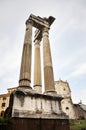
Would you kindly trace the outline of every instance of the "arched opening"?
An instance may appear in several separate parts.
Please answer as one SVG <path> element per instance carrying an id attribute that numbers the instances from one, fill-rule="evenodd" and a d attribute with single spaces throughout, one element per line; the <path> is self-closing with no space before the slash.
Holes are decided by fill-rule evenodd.
<path id="1" fill-rule="evenodd" d="M 69 107 L 66 107 L 66 110 L 69 110 Z"/>

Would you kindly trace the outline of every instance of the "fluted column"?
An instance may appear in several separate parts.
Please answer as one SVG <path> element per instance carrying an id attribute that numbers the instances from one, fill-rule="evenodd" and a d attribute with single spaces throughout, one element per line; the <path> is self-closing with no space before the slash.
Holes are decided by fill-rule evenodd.
<path id="1" fill-rule="evenodd" d="M 41 64 L 40 51 L 40 40 L 36 39 L 35 39 L 34 43 L 35 41 L 34 48 L 34 90 L 37 92 L 42 93 L 42 89 L 41 78 Z"/>
<path id="2" fill-rule="evenodd" d="M 26 21 L 26 29 L 24 43 L 22 56 L 21 67 L 20 72 L 19 87 L 21 87 L 25 86 L 30 88 L 31 78 L 31 62 L 32 48 L 32 25 L 31 21 L 27 20 L 29 21 Z"/>
<path id="3" fill-rule="evenodd" d="M 51 55 L 50 46 L 49 39 L 48 28 L 44 27 L 43 30 L 42 34 L 43 40 L 43 53 L 44 67 L 44 80 L 45 88 L 45 92 L 51 92 L 55 91 L 54 78 L 53 71 L 52 62 Z"/>

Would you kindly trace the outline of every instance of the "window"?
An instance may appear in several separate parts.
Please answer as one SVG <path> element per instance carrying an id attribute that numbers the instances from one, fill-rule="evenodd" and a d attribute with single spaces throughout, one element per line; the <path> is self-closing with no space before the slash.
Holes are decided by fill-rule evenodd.
<path id="1" fill-rule="evenodd" d="M 3 100 L 6 100 L 6 97 L 3 97 Z"/>
<path id="2" fill-rule="evenodd" d="M 69 107 L 66 107 L 66 110 L 69 110 Z"/>
<path id="3" fill-rule="evenodd" d="M 66 90 L 64 87 L 64 92 Z"/>
<path id="4" fill-rule="evenodd" d="M 2 107 L 5 107 L 6 103 L 2 103 Z"/>

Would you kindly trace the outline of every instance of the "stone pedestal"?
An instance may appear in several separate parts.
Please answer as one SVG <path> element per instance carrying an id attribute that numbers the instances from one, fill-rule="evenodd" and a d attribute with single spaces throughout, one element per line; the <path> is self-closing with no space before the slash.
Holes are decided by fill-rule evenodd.
<path id="1" fill-rule="evenodd" d="M 14 101 L 13 102 L 12 113 L 12 117 L 27 118 L 44 118 L 48 119 L 46 118 L 53 119 L 63 119 L 67 118 L 68 120 L 68 117 L 64 114 L 59 106 L 60 102 L 61 102 L 62 98 L 61 96 L 54 96 L 43 94 L 36 93 L 34 90 L 30 90 L 26 91 L 27 90 L 19 90 L 21 89 L 18 90 L 13 93 L 13 97 Z"/>
<path id="2" fill-rule="evenodd" d="M 13 99 L 12 114 L 10 120 L 10 125 L 9 130 L 18 130 L 20 128 L 22 130 L 55 130 L 70 130 L 69 125 L 68 115 L 67 117 L 65 114 L 65 112 L 64 114 L 59 106 L 60 101 L 61 103 L 62 97 L 58 96 L 54 96 L 42 94 L 36 93 L 36 92 L 29 89 L 27 90 L 29 91 L 23 90 L 18 90 L 13 93 L 12 92 L 11 99 Z"/>

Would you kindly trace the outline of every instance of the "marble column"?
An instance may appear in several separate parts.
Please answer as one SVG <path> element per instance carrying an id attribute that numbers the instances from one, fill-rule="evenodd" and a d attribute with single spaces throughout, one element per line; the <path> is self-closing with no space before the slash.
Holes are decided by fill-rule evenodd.
<path id="1" fill-rule="evenodd" d="M 55 91 L 54 78 L 53 72 L 52 61 L 50 47 L 49 36 L 49 34 L 48 30 L 49 32 L 48 28 L 44 27 L 42 32 L 43 44 L 43 53 L 44 67 L 44 78 L 45 92 L 54 92 Z"/>
<path id="2" fill-rule="evenodd" d="M 27 20 L 26 23 L 26 27 L 25 36 L 23 49 L 22 58 L 21 64 L 20 75 L 19 83 L 19 87 L 25 87 L 32 88 L 30 87 L 31 79 L 31 62 L 32 48 L 32 25 L 31 21 Z"/>
<path id="3" fill-rule="evenodd" d="M 34 90 L 39 93 L 42 93 L 42 89 L 41 76 L 41 63 L 40 50 L 40 40 L 36 39 L 33 41 L 35 42 L 34 47 Z"/>

